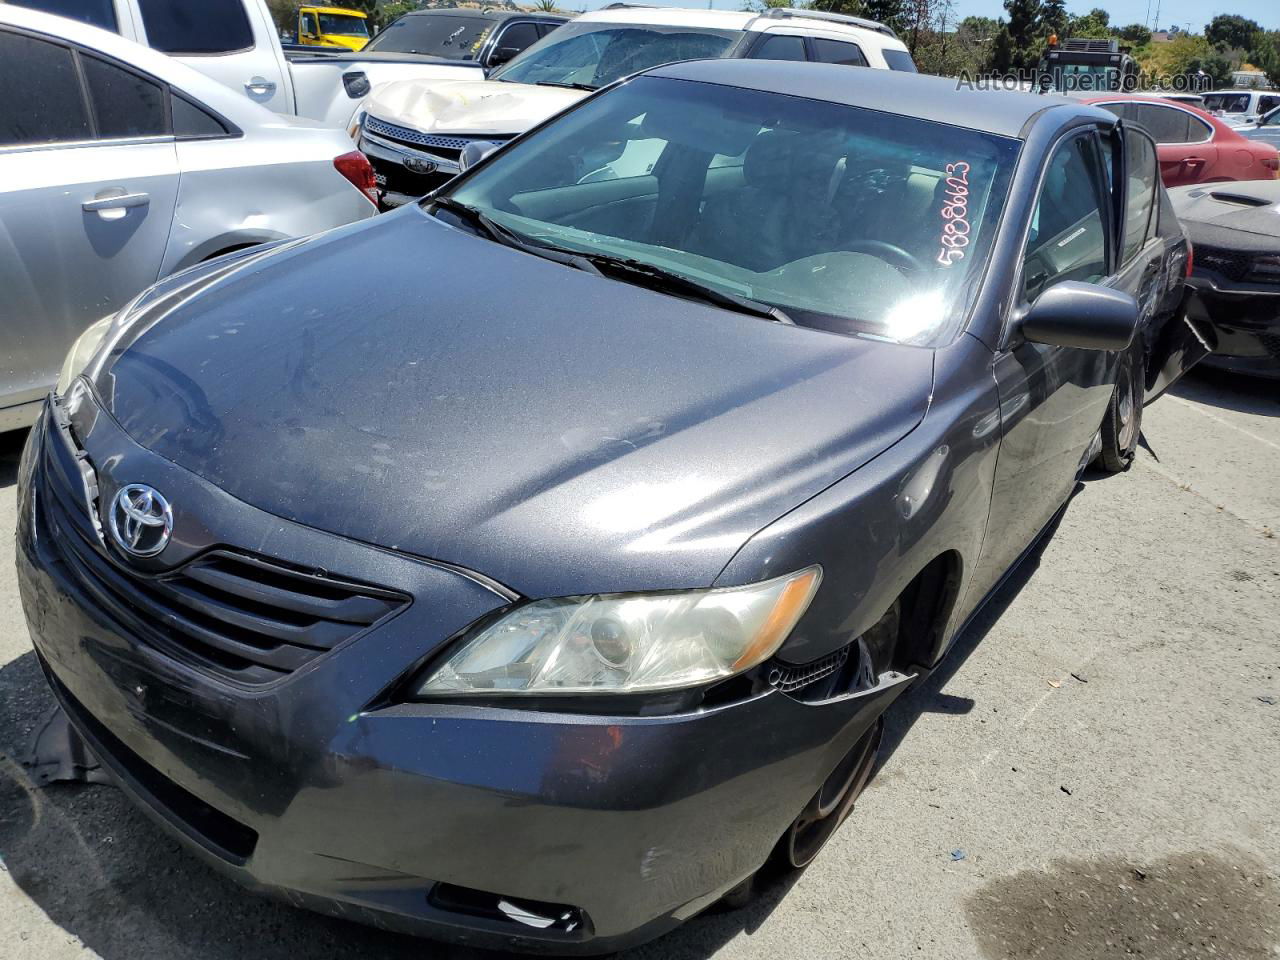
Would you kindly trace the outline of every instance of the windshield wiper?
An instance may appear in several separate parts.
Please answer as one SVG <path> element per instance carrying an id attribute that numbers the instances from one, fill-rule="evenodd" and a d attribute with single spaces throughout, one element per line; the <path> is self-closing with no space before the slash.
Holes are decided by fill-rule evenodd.
<path id="1" fill-rule="evenodd" d="M 541 86 L 565 88 L 587 91 L 594 91 L 599 88 L 596 85 L 579 82 L 562 82 L 543 80 L 541 81 L 535 81 L 534 85 Z"/>
<path id="2" fill-rule="evenodd" d="M 678 273 L 637 260 L 597 254 L 581 254 L 582 258 L 590 262 L 602 274 L 662 292 L 697 300 L 724 308 L 794 326 L 794 321 L 787 313 L 777 306 L 721 290 Z"/>
<path id="3" fill-rule="evenodd" d="M 447 210 L 466 222 L 482 235 L 498 243 L 559 263 L 598 275 L 602 272 L 586 258 L 574 252 L 538 243 L 502 225 L 477 208 L 446 196 L 430 199 L 433 206 Z"/>

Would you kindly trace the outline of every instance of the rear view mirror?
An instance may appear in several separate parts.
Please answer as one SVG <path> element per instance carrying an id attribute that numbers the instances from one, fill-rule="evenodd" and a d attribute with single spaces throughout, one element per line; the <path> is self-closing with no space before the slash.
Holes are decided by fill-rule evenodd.
<path id="1" fill-rule="evenodd" d="M 502 146 L 501 142 L 477 140 L 469 142 L 462 150 L 459 157 L 459 165 L 460 171 L 464 171 L 479 162 Z"/>
<path id="2" fill-rule="evenodd" d="M 1066 281 L 1052 286 L 1045 290 L 1028 310 L 1020 325 L 1021 333 L 1028 341 L 1059 346 L 1110 351 L 1124 350 L 1132 342 L 1140 316 L 1139 304 L 1131 295 L 1108 287 L 1074 281 Z"/>

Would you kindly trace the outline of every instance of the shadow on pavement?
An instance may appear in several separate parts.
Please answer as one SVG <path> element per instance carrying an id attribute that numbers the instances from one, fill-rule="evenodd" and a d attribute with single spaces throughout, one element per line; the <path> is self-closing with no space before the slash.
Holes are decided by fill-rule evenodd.
<path id="1" fill-rule="evenodd" d="M 28 431 L 23 429 L 22 430 L 0 433 L 0 489 L 7 488 L 16 482 L 18 464 Z"/>
<path id="2" fill-rule="evenodd" d="M 1275 417 L 1280 415 L 1280 381 L 1245 376 L 1203 367 L 1198 367 L 1171 388 L 1171 395 L 1202 404 L 1249 414 Z"/>

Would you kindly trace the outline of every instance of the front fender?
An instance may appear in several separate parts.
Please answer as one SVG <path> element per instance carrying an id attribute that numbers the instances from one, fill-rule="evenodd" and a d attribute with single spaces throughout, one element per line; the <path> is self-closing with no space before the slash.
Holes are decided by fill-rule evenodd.
<path id="1" fill-rule="evenodd" d="M 754 535 L 725 567 L 716 585 L 750 583 L 819 562 L 823 568 L 823 582 L 812 604 L 778 654 L 782 660 L 801 664 L 838 650 L 873 626 L 927 565 L 947 553 L 959 558 L 959 579 L 945 627 L 937 631 L 936 649 L 923 656 L 930 666 L 942 653 L 973 603 L 966 596 L 970 572 L 980 554 L 985 533 L 1000 433 L 999 409 L 989 350 L 973 337 L 965 335 L 950 346 L 936 351 L 934 399 L 921 424 L 882 454 Z"/>

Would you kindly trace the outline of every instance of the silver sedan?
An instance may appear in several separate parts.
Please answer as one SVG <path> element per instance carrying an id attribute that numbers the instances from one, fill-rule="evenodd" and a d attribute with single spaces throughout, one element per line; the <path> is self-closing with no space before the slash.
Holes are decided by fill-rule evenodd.
<path id="1" fill-rule="evenodd" d="M 0 431 L 28 425 L 56 378 L 64 355 L 81 331 L 162 277 L 233 249 L 329 229 L 375 215 L 373 173 L 344 131 L 274 114 L 167 56 L 79 22 L 0 3 L 0 303 Z"/>

